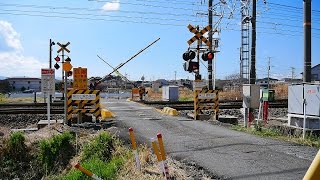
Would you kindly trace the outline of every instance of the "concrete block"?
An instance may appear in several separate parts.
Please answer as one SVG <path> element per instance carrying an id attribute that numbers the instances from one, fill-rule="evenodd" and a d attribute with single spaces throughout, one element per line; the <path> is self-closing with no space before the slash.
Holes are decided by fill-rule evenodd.
<path id="1" fill-rule="evenodd" d="M 108 118 L 110 118 L 115 117 L 113 113 L 107 109 L 102 109 L 101 112 L 102 121 Z"/>
<path id="2" fill-rule="evenodd" d="M 168 107 L 164 107 L 162 111 L 163 113 L 173 116 L 177 116 L 178 115 L 178 111 L 175 109 Z"/>
<path id="3" fill-rule="evenodd" d="M 235 125 L 239 124 L 238 123 L 238 118 L 234 116 L 223 116 L 219 115 L 219 117 L 218 121 L 223 123 L 227 123 Z"/>
<path id="4" fill-rule="evenodd" d="M 41 120 L 37 123 L 38 129 L 39 129 L 44 127 L 48 125 L 48 120 Z M 63 120 L 61 119 L 57 120 L 50 120 L 50 125 L 57 124 L 55 123 L 62 124 L 63 124 Z"/>

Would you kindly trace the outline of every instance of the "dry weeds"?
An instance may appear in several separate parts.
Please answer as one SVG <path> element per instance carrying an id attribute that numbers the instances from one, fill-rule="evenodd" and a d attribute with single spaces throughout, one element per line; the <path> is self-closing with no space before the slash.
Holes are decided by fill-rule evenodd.
<path id="1" fill-rule="evenodd" d="M 157 162 L 156 156 L 152 153 L 151 149 L 146 146 L 148 145 L 140 145 L 138 149 L 140 162 L 141 162 L 141 172 L 137 169 L 135 164 L 135 160 L 133 156 L 126 162 L 124 166 L 125 168 L 121 170 L 117 178 L 123 180 L 128 179 L 132 179 L 134 176 L 134 179 L 141 180 L 146 180 L 144 179 L 153 180 L 160 180 L 164 179 L 164 175 L 161 171 L 159 162 Z M 169 172 L 170 176 L 177 180 L 191 180 L 195 178 L 190 175 L 190 172 L 188 172 L 183 168 L 185 165 L 168 157 L 167 158 L 167 163 L 169 168 Z M 204 175 L 204 177 L 198 179 L 202 179 L 204 180 L 211 179 Z"/>

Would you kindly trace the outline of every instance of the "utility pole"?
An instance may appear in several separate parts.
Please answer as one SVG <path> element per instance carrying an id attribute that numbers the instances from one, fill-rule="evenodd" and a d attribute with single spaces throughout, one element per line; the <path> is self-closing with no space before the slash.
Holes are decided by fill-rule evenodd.
<path id="1" fill-rule="evenodd" d="M 304 25 L 304 63 L 303 82 L 311 82 L 311 0 L 304 0 Z"/>
<path id="2" fill-rule="evenodd" d="M 174 71 L 175 75 L 175 84 L 177 84 L 176 77 L 176 73 L 178 72 Z"/>
<path id="3" fill-rule="evenodd" d="M 291 67 L 291 78 L 292 82 L 294 78 L 294 74 L 295 68 L 294 67 Z"/>
<path id="4" fill-rule="evenodd" d="M 267 87 L 269 90 L 270 82 L 269 84 L 270 78 L 270 63 L 271 57 L 268 57 L 268 76 Z"/>
<path id="5" fill-rule="evenodd" d="M 240 1 L 241 9 L 241 38 L 240 57 L 240 71 L 241 83 L 246 84 L 250 83 L 249 82 L 249 74 L 250 52 L 250 26 L 251 21 L 250 17 L 250 10 L 249 12 L 250 6 L 250 0 L 242 0 Z"/>
<path id="6" fill-rule="evenodd" d="M 208 6 L 209 13 L 208 11 L 208 17 L 209 25 L 211 29 L 208 34 L 209 38 L 210 45 L 209 46 L 209 51 L 212 51 L 213 37 L 212 39 L 213 34 L 212 31 L 213 33 L 212 26 L 212 6 L 213 0 L 209 0 L 208 4 L 209 8 Z M 214 88 L 212 84 L 212 60 L 209 60 L 208 63 L 208 72 L 209 90 L 213 90 Z"/>
<path id="7" fill-rule="evenodd" d="M 256 0 L 253 0 L 252 16 L 251 20 L 252 24 L 252 41 L 251 54 L 251 58 L 250 75 L 250 84 L 255 84 L 256 78 L 256 66 L 255 68 L 256 60 Z"/>

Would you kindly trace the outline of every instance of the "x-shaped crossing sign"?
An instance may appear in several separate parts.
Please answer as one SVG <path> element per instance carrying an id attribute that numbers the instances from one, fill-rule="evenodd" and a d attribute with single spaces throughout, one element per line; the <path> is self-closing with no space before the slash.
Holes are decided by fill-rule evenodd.
<path id="1" fill-rule="evenodd" d="M 200 32 L 195 28 L 191 25 L 189 23 L 188 27 L 189 31 L 195 34 L 195 36 L 190 39 L 187 43 L 190 45 L 195 41 L 197 40 L 201 40 L 208 46 L 212 45 L 211 44 L 209 40 L 208 42 L 208 39 L 202 36 L 205 34 L 205 33 L 211 30 L 211 27 L 209 25 L 207 26 L 202 30 Z"/>
<path id="2" fill-rule="evenodd" d="M 60 44 L 59 42 L 57 43 L 60 47 L 60 49 L 56 52 L 58 53 L 62 51 L 63 50 L 64 50 L 69 53 L 70 53 L 70 50 L 66 48 L 70 43 L 69 41 L 67 44 Z"/>

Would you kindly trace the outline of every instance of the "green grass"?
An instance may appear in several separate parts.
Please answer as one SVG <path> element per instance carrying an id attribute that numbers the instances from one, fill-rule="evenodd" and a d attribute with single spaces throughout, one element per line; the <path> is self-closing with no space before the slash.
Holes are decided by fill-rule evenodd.
<path id="1" fill-rule="evenodd" d="M 101 132 L 101 133 L 87 144 L 84 147 L 80 157 L 80 165 L 103 179 L 116 179 L 118 171 L 122 168 L 126 158 L 128 158 L 128 153 L 125 152 L 124 149 L 119 148 L 121 146 L 121 142 L 110 135 L 110 134 L 105 132 Z M 91 179 L 77 169 L 73 168 L 65 174 L 62 174 L 55 177 L 50 177 L 50 179 L 61 179 L 70 180 L 87 179 Z M 118 152 L 119 150 L 123 152 Z"/>
<path id="2" fill-rule="evenodd" d="M 179 100 L 177 101 L 192 101 L 195 100 L 191 97 L 179 97 Z"/>
<path id="3" fill-rule="evenodd" d="M 265 128 L 260 126 L 256 126 L 255 124 L 254 128 L 246 128 L 242 126 L 238 125 L 233 125 L 231 128 L 231 129 L 248 133 L 263 137 L 268 137 L 276 139 L 278 139 L 295 143 L 302 145 L 306 145 L 308 146 L 320 148 L 320 137 L 315 135 L 309 134 L 311 133 L 306 134 L 306 135 L 305 139 L 302 139 L 302 134 L 290 135 L 283 134 L 280 130 L 275 129 Z"/>
<path id="4" fill-rule="evenodd" d="M 70 134 L 70 132 L 63 132 L 62 134 L 56 135 L 49 139 L 39 141 L 39 145 L 40 149 L 39 156 L 40 159 L 44 168 L 48 170 L 50 172 L 53 168 L 59 164 L 60 165 L 65 165 L 67 164 L 69 159 L 75 154 L 73 145 L 74 143 L 74 139 L 73 135 Z"/>
<path id="5" fill-rule="evenodd" d="M 118 171 L 123 164 L 123 159 L 119 157 L 115 157 L 110 160 L 111 161 L 105 162 L 103 161 L 97 157 L 91 158 L 93 159 L 82 161 L 81 166 L 95 174 L 100 177 L 104 179 L 116 179 L 116 175 Z M 78 170 L 77 169 L 73 169 L 66 174 L 66 175 L 58 177 L 57 179 L 72 180 L 82 179 L 87 180 L 85 179 L 89 180 L 92 178 L 87 176 Z"/>
<path id="6" fill-rule="evenodd" d="M 5 94 L 0 93 L 0 103 L 5 103 L 5 99 L 6 100 Z"/>

